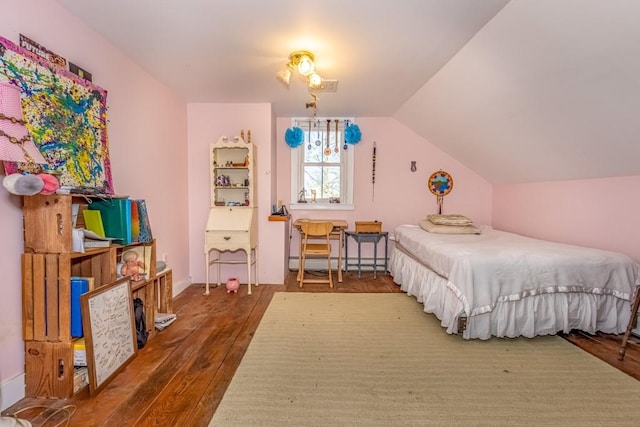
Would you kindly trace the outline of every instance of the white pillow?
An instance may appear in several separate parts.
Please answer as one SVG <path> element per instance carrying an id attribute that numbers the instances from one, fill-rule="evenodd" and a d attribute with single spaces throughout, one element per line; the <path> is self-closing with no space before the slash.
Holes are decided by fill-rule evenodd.
<path id="1" fill-rule="evenodd" d="M 481 234 L 481 230 L 473 225 L 472 224 L 464 225 L 447 225 L 435 224 L 427 219 L 423 219 L 419 224 L 421 228 L 428 232 L 438 234 Z"/>
<path id="2" fill-rule="evenodd" d="M 468 225 L 473 224 L 471 220 L 465 216 L 460 214 L 432 214 L 427 216 L 427 219 L 433 223 L 439 225 Z"/>

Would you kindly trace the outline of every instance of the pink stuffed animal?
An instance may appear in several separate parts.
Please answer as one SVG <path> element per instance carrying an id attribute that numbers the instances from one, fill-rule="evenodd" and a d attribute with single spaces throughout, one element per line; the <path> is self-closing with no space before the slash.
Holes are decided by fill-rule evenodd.
<path id="1" fill-rule="evenodd" d="M 226 284 L 227 293 L 231 293 L 232 292 L 237 293 L 238 290 L 240 286 L 239 282 L 237 278 L 229 278 Z"/>

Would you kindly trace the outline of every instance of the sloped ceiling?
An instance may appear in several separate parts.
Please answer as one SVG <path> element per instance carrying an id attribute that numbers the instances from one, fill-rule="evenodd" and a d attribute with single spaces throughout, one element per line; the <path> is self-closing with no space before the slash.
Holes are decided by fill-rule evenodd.
<path id="1" fill-rule="evenodd" d="M 640 2 L 632 0 L 601 1 L 597 0 L 513 0 L 503 9 L 422 88 L 394 114 L 396 118 L 493 183 L 546 181 L 640 175 L 640 121 L 637 117 L 640 107 Z"/>
<path id="2" fill-rule="evenodd" d="M 320 73 L 326 78 L 339 80 L 337 94 L 320 94 L 318 116 L 392 116 L 493 183 L 507 183 L 640 175 L 637 113 L 640 106 L 640 2 L 636 0 L 380 0 L 318 1 L 294 0 L 113 0 L 107 1 L 57 0 L 61 5 L 106 38 L 188 102 L 269 102 L 278 116 L 311 116 L 305 105 L 311 97 L 302 82 L 293 80 L 288 90 L 274 78 L 292 50 L 305 49 L 315 52 Z M 98 79 L 100 70 L 91 70 Z"/>

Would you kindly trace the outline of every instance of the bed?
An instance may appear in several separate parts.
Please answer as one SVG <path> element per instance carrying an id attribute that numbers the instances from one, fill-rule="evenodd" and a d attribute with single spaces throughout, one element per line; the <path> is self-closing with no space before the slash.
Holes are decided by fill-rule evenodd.
<path id="1" fill-rule="evenodd" d="M 547 335 L 576 329 L 588 332 L 624 333 L 630 316 L 630 302 L 635 288 L 639 283 L 639 266 L 628 257 L 618 253 L 550 242 L 492 229 L 483 229 L 481 234 L 437 234 L 428 232 L 416 225 L 399 225 L 394 232 L 395 244 L 390 256 L 389 271 L 401 289 L 424 305 L 424 311 L 435 314 L 449 334 L 460 333 L 464 339 Z"/>

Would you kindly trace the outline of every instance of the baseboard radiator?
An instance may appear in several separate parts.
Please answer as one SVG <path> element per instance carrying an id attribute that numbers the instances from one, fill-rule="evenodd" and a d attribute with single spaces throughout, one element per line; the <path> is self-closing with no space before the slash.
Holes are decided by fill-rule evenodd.
<path id="1" fill-rule="evenodd" d="M 310 258 L 306 260 L 305 269 L 309 271 L 326 271 L 327 267 L 326 259 L 316 258 Z M 289 257 L 289 270 L 297 271 L 299 267 L 299 257 Z M 384 259 L 378 258 L 377 265 L 377 270 L 380 271 L 384 270 Z M 337 270 L 338 262 L 338 257 L 331 258 L 331 267 L 333 270 Z M 373 265 L 361 265 L 361 271 L 373 271 Z M 373 258 L 362 258 L 362 264 L 369 264 L 373 263 Z M 357 271 L 357 266 L 352 265 L 353 260 L 349 257 L 350 260 L 349 271 Z M 346 260 L 342 259 L 342 269 Z"/>

